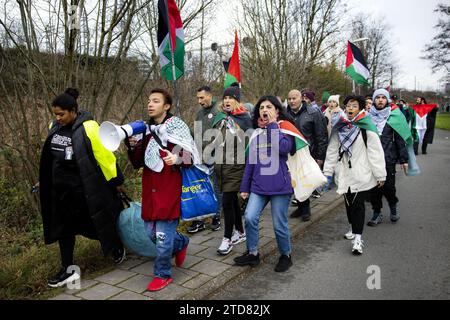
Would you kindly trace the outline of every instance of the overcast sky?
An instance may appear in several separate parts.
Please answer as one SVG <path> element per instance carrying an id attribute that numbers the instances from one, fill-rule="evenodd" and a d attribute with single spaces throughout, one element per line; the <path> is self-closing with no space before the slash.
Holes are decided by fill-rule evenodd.
<path id="1" fill-rule="evenodd" d="M 352 16 L 360 12 L 370 13 L 375 18 L 383 19 L 392 27 L 389 31 L 391 40 L 393 45 L 393 52 L 400 68 L 400 73 L 394 76 L 394 87 L 403 87 L 409 89 L 414 89 L 416 85 L 418 90 L 436 90 L 438 87 L 438 81 L 446 74 L 443 72 L 433 74 L 431 70 L 431 65 L 426 61 L 419 58 L 423 55 L 424 46 L 437 34 L 434 27 L 437 23 L 439 15 L 433 12 L 438 3 L 445 3 L 449 0 L 343 0 L 351 9 Z M 215 20 L 212 24 L 212 36 L 220 43 L 232 40 L 233 37 L 230 19 L 234 11 L 232 7 L 238 0 L 228 0 L 222 2 L 221 8 L 217 9 Z M 229 32 L 230 36 L 226 36 Z"/>
<path id="2" fill-rule="evenodd" d="M 436 90 L 438 86 L 438 81 L 446 74 L 442 72 L 433 74 L 431 70 L 431 64 L 419 58 L 423 53 L 424 46 L 437 34 L 434 28 L 438 21 L 439 15 L 433 12 L 438 3 L 448 3 L 448 0 L 347 0 L 350 6 L 354 8 L 356 12 L 361 11 L 371 13 L 376 17 L 386 16 L 387 23 L 391 25 L 391 37 L 394 47 L 394 52 L 400 67 L 402 73 L 394 77 L 394 86 L 399 86 L 414 90 L 416 76 L 418 89 L 425 90 L 425 89 Z"/>

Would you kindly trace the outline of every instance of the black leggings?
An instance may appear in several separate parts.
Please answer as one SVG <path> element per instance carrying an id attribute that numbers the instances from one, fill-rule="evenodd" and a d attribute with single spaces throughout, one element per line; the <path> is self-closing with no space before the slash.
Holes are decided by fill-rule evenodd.
<path id="1" fill-rule="evenodd" d="M 366 191 L 355 193 L 350 193 L 350 190 L 344 195 L 348 221 L 352 225 L 352 233 L 362 235 L 364 225 L 365 215 L 365 200 L 368 194 L 368 191 Z"/>
<path id="2" fill-rule="evenodd" d="M 242 216 L 238 200 L 237 192 L 224 192 L 223 194 L 222 203 L 224 214 L 225 228 L 224 237 L 230 239 L 232 235 L 234 226 L 237 231 L 244 233 L 244 230 L 242 220 Z"/>
<path id="3" fill-rule="evenodd" d="M 62 267 L 66 269 L 71 265 L 73 265 L 73 256 L 75 244 L 75 235 L 71 236 L 69 236 L 62 238 L 58 239 L 61 257 L 61 263 Z"/>

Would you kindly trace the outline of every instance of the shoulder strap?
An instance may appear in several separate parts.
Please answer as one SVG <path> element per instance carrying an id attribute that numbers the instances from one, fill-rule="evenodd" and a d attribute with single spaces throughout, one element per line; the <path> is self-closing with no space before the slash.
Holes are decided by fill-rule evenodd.
<path id="1" fill-rule="evenodd" d="M 363 129 L 362 127 L 361 132 L 363 139 L 364 143 L 367 149 L 367 134 L 366 129 Z"/>

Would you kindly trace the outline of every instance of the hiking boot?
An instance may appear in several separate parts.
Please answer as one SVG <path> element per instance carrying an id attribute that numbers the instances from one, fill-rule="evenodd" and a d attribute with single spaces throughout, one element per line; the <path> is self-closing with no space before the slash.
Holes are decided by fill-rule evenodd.
<path id="1" fill-rule="evenodd" d="M 390 218 L 391 222 L 396 223 L 400 218 L 399 214 L 397 210 L 397 205 L 395 205 L 390 207 Z"/>
<path id="2" fill-rule="evenodd" d="M 352 249 L 352 253 L 356 255 L 359 255 L 363 253 L 363 241 L 360 239 L 356 239 L 352 241 L 353 246 Z"/>
<path id="3" fill-rule="evenodd" d="M 80 278 L 79 274 L 74 271 L 71 273 L 67 273 L 66 268 L 62 267 L 57 274 L 52 277 L 48 279 L 48 286 L 53 287 L 53 288 L 60 287 L 66 284 L 74 281 L 80 279 Z"/>
<path id="4" fill-rule="evenodd" d="M 246 241 L 246 236 L 245 232 L 243 233 L 240 232 L 236 230 L 234 230 L 234 232 L 231 238 L 231 241 L 233 245 L 239 244 L 240 243 Z"/>
<path id="5" fill-rule="evenodd" d="M 206 227 L 204 221 L 203 221 L 196 220 L 192 222 L 191 226 L 188 227 L 187 230 L 188 233 L 196 233 L 200 231 L 205 230 Z"/>
<path id="6" fill-rule="evenodd" d="M 123 246 L 119 248 L 114 250 L 112 255 L 113 261 L 117 265 L 122 263 L 126 258 L 126 251 L 124 247 Z"/>
<path id="7" fill-rule="evenodd" d="M 233 245 L 230 239 L 224 237 L 220 246 L 217 251 L 220 255 L 226 255 L 231 252 L 232 248 L 233 250 Z"/>
<path id="8" fill-rule="evenodd" d="M 220 217 L 214 217 L 212 220 L 210 227 L 212 231 L 217 231 L 221 229 L 221 222 Z"/>
<path id="9" fill-rule="evenodd" d="M 292 261 L 291 256 L 283 255 L 281 255 L 277 264 L 274 270 L 277 272 L 284 272 L 288 270 L 293 264 Z"/>
<path id="10" fill-rule="evenodd" d="M 373 215 L 372 219 L 367 223 L 368 226 L 372 226 L 373 227 L 381 223 L 383 218 L 382 214 L 379 212 L 374 212 Z"/>
<path id="11" fill-rule="evenodd" d="M 260 262 L 260 256 L 258 252 L 256 255 L 250 254 L 248 251 L 241 256 L 240 256 L 233 259 L 235 263 L 235 265 L 240 266 L 244 266 L 249 265 L 252 267 L 253 267 L 257 266 Z"/>
<path id="12" fill-rule="evenodd" d="M 168 278 L 164 278 L 154 277 L 152 281 L 149 283 L 147 287 L 147 291 L 158 291 L 164 288 L 172 282 L 174 280 L 170 277 Z"/>
<path id="13" fill-rule="evenodd" d="M 345 239 L 349 240 L 353 240 L 355 237 L 355 233 L 354 235 L 351 228 L 344 236 Z"/>

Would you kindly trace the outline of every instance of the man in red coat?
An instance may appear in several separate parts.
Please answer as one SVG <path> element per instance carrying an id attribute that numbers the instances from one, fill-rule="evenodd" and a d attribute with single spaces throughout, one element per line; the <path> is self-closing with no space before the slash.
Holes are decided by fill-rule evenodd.
<path id="1" fill-rule="evenodd" d="M 172 115 L 169 111 L 172 105 L 172 98 L 166 90 L 160 89 L 153 89 L 150 94 L 147 107 L 150 118 L 148 124 L 151 131 L 139 142 L 133 137 L 129 140 L 132 147 L 129 151 L 129 158 L 135 169 L 143 167 L 142 184 L 142 218 L 145 222 L 145 227 L 149 236 L 156 246 L 156 256 L 154 264 L 154 277 L 146 289 L 152 291 L 161 290 L 173 281 L 171 277 L 172 269 L 171 259 L 174 255 L 176 266 L 181 266 L 185 259 L 189 238 L 177 231 L 180 214 L 181 203 L 182 181 L 180 166 L 190 162 L 190 154 L 184 151 L 167 136 L 168 126 L 175 126 L 189 130 L 186 124 L 180 119 Z"/>

